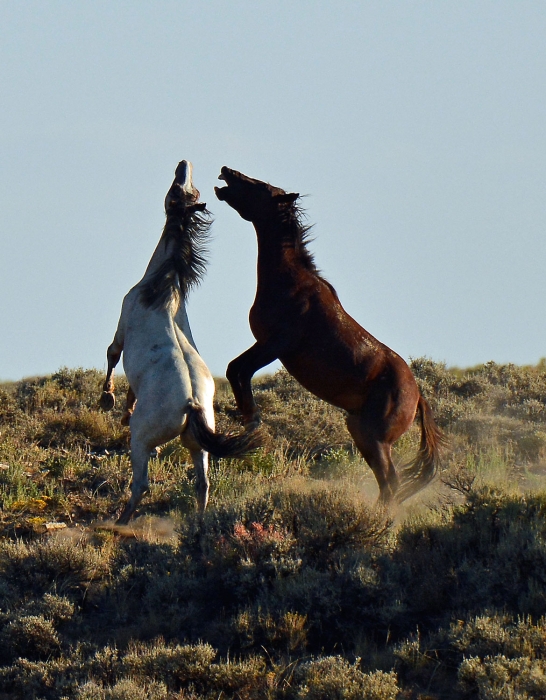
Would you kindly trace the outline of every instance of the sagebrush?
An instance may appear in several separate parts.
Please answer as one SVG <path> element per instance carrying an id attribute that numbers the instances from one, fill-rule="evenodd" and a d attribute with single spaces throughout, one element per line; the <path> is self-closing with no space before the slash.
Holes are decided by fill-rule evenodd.
<path id="1" fill-rule="evenodd" d="M 402 510 L 390 513 L 375 508 L 376 483 L 352 445 L 341 413 L 305 392 L 284 371 L 256 380 L 256 394 L 269 438 L 268 446 L 245 459 L 214 461 L 211 468 L 212 503 L 202 519 L 195 512 L 191 460 L 178 443 L 167 444 L 151 465 L 151 491 L 141 507 L 144 514 L 126 529 L 113 527 L 110 520 L 123 502 L 130 478 L 127 429 L 120 425 L 125 387 L 121 378 L 117 410 L 107 416 L 96 409 L 103 375 L 94 370 L 61 370 L 53 375 L 0 385 L 0 692 L 12 698 L 195 698 L 370 698 L 380 700 L 399 698 L 541 698 L 545 696 L 546 632 L 546 451 L 546 368 L 489 364 L 468 370 L 451 370 L 426 358 L 411 365 L 449 440 L 438 480 Z M 216 408 L 220 429 L 238 428 L 238 418 L 228 385 L 218 381 Z M 399 441 L 396 460 L 401 463 L 413 454 L 419 441 L 416 427 Z"/>

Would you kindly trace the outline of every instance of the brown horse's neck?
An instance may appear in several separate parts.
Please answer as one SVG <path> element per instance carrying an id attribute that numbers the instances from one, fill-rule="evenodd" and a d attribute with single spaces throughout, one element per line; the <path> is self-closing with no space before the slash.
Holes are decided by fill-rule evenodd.
<path id="1" fill-rule="evenodd" d="M 306 248 L 305 239 L 305 230 L 296 218 L 287 217 L 283 218 L 279 217 L 271 217 L 265 221 L 253 222 L 257 236 L 258 246 L 258 278 L 266 281 L 271 275 L 275 278 L 282 272 L 287 272 L 293 268 L 305 268 L 310 271 L 316 272 L 311 256 Z"/>

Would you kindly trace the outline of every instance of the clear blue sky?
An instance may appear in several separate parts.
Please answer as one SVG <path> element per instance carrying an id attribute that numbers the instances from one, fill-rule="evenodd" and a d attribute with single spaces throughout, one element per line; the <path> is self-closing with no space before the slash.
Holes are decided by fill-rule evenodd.
<path id="1" fill-rule="evenodd" d="M 256 244 L 252 227 L 213 195 L 222 164 L 304 195 L 310 221 L 315 223 L 313 249 L 318 266 L 337 290 L 346 309 L 369 331 L 406 358 L 424 355 L 463 367 L 491 360 L 533 364 L 546 354 L 546 89 L 546 2 L 515 1 L 276 1 L 90 1 L 0 2 L 0 379 L 53 372 L 61 366 L 105 367 L 105 351 L 115 330 L 123 296 L 142 275 L 165 221 L 162 204 L 178 160 L 192 160 L 195 182 L 215 217 L 207 277 L 190 299 L 189 316 L 198 347 L 214 374 L 223 376 L 227 362 L 253 343 L 246 318 L 254 296 Z"/>

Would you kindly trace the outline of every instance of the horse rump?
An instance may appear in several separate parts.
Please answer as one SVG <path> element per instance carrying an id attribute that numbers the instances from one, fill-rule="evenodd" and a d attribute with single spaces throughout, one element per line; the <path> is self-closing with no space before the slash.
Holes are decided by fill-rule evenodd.
<path id="1" fill-rule="evenodd" d="M 265 442 L 264 435 L 259 429 L 241 433 L 217 433 L 210 429 L 206 421 L 203 408 L 195 405 L 189 407 L 188 418 L 188 428 L 201 448 L 218 458 L 242 456 L 263 446 Z"/>

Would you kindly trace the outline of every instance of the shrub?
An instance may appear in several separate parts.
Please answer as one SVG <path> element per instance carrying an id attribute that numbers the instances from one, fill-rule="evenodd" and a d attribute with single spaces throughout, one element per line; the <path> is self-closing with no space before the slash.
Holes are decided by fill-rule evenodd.
<path id="1" fill-rule="evenodd" d="M 77 700 L 167 700 L 169 696 L 168 690 L 164 684 L 153 682 L 144 684 L 140 684 L 131 679 L 122 679 L 110 688 L 104 688 L 91 681 L 86 683 L 77 690 Z"/>
<path id="2" fill-rule="evenodd" d="M 150 678 L 155 679 L 161 679 L 168 687 L 173 688 L 201 681 L 210 671 L 211 666 L 216 656 L 215 650 L 208 644 L 166 646 L 161 639 L 156 642 L 149 644 L 132 644 L 122 662 L 122 673 L 133 678 L 143 681 Z"/>
<path id="3" fill-rule="evenodd" d="M 60 640 L 52 622 L 39 615 L 26 615 L 19 616 L 7 623 L 0 634 L 0 648 L 4 659 L 13 658 L 20 656 L 31 659 L 37 659 L 50 656 L 60 651 Z"/>
<path id="4" fill-rule="evenodd" d="M 52 539 L 26 544 L 21 541 L 14 543 L 8 541 L 0 542 L 0 571 L 5 581 L 20 598 L 28 596 L 41 596 L 51 592 L 71 594 L 81 589 L 91 581 L 101 578 L 108 573 L 110 564 L 110 553 L 107 545 L 98 550 L 83 539 L 76 543 L 69 539 Z"/>
<path id="5" fill-rule="evenodd" d="M 459 680 L 464 691 L 481 700 L 540 700 L 546 696 L 546 660 L 531 660 L 527 658 L 509 659 L 502 655 L 482 659 L 476 658 L 470 658 L 463 661 L 459 670 Z"/>
<path id="6" fill-rule="evenodd" d="M 401 528 L 393 560 L 398 568 L 399 582 L 407 591 L 408 604 L 416 615 L 428 617 L 442 615 L 447 608 L 461 614 L 478 612 L 488 607 L 504 607 L 514 613 L 540 615 L 546 613 L 546 597 L 542 592 L 546 585 L 546 521 L 544 517 L 546 502 L 544 494 L 531 497 L 509 496 L 488 486 L 469 494 L 468 503 L 431 519 L 430 524 L 411 520 Z"/>
<path id="7" fill-rule="evenodd" d="M 43 423 L 41 429 L 37 431 L 36 438 L 39 445 L 47 447 L 72 446 L 82 445 L 94 449 L 112 449 L 127 445 L 129 433 L 120 427 L 111 414 L 99 413 L 91 409 L 84 407 L 69 413 L 60 414 L 49 409 L 42 413 Z"/>
<path id="8" fill-rule="evenodd" d="M 336 656 L 307 662 L 299 666 L 295 673 L 295 681 L 301 685 L 294 697 L 303 700 L 360 700 L 364 698 L 368 700 L 396 700 L 400 691 L 395 672 L 387 673 L 381 671 L 365 674 L 358 667 L 359 660 L 352 664 L 342 657 Z"/>
<path id="9" fill-rule="evenodd" d="M 306 458 L 319 456 L 333 447 L 344 447 L 351 448 L 352 442 L 345 426 L 344 412 L 322 401 L 303 388 L 300 384 L 282 368 L 272 377 L 259 377 L 253 383 L 254 396 L 264 419 L 264 426 L 271 438 L 271 445 L 273 449 L 280 444 L 285 444 L 286 451 L 290 458 L 305 456 Z M 216 406 L 219 413 L 219 426 L 235 426 L 238 419 L 232 396 L 223 389 L 217 395 Z"/>

